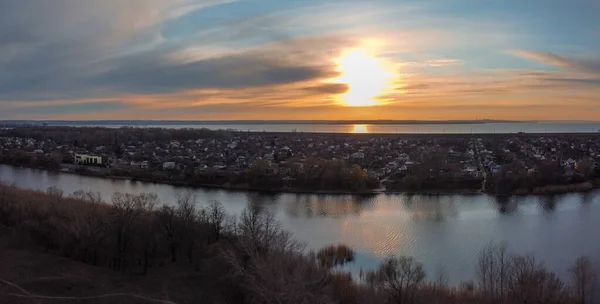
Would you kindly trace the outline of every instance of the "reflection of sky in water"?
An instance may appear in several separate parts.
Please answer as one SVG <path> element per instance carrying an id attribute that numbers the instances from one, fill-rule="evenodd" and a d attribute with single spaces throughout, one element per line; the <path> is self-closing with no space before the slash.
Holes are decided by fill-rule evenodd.
<path id="1" fill-rule="evenodd" d="M 357 249 L 357 262 L 345 267 L 355 275 L 361 269 L 376 266 L 379 258 L 394 254 L 412 255 L 424 263 L 428 273 L 433 276 L 443 264 L 451 283 L 474 278 L 474 266 L 479 250 L 491 242 L 507 241 L 511 249 L 521 253 L 535 253 L 560 275 L 567 275 L 567 269 L 578 255 L 600 255 L 600 245 L 588 246 L 586 239 L 593 239 L 600 226 L 593 216 L 581 210 L 590 209 L 600 217 L 600 203 L 597 194 L 570 194 L 566 195 L 495 198 L 483 195 L 422 196 L 384 195 L 359 200 L 349 204 L 351 196 L 337 197 L 310 195 L 287 197 L 281 201 L 284 206 L 279 215 L 284 225 L 300 239 L 306 240 L 310 248 L 318 248 L 333 243 L 343 242 Z"/>
<path id="2" fill-rule="evenodd" d="M 434 277 L 438 268 L 443 264 L 450 283 L 474 278 L 475 263 L 479 249 L 491 242 L 507 241 L 510 249 L 522 253 L 534 252 L 548 266 L 562 276 L 568 275 L 567 269 L 576 257 L 583 255 L 600 257 L 600 245 L 597 234 L 600 229 L 600 191 L 581 194 L 496 198 L 484 195 L 441 195 L 433 196 L 411 195 L 334 196 L 330 195 L 305 195 L 285 194 L 273 195 L 215 190 L 193 190 L 200 206 L 214 199 L 221 202 L 230 214 L 240 214 L 250 203 L 275 210 L 283 228 L 292 233 L 296 239 L 305 242 L 310 250 L 342 242 L 357 249 L 357 261 L 345 267 L 355 273 L 361 268 L 368 269 L 376 266 L 382 257 L 392 254 L 403 254 L 412 256 L 423 263 L 430 277 Z M 178 192 L 187 190 L 166 185 L 143 183 L 120 180 L 108 180 L 27 169 L 18 169 L 0 165 L 0 179 L 15 182 L 17 186 L 34 189 L 44 189 L 54 185 L 69 193 L 81 189 L 101 192 L 106 200 L 116 191 L 135 193 L 148 192 L 157 193 L 162 202 L 170 203 Z"/>
<path id="3" fill-rule="evenodd" d="M 368 133 L 434 133 L 438 134 L 443 133 L 454 133 L 458 134 L 479 133 L 516 133 L 520 132 L 531 133 L 574 133 L 597 132 L 600 127 L 600 123 L 596 122 L 526 122 L 524 123 L 497 123 L 475 124 L 375 124 L 365 125 L 364 130 Z M 205 125 L 200 124 L 196 125 L 151 125 L 162 128 L 197 128 L 220 129 L 235 129 L 245 131 L 266 132 L 299 132 L 352 133 L 356 125 L 352 124 L 253 124 L 249 125 L 237 124 L 211 124 Z M 105 127 L 122 127 L 122 125 L 102 126 Z"/>

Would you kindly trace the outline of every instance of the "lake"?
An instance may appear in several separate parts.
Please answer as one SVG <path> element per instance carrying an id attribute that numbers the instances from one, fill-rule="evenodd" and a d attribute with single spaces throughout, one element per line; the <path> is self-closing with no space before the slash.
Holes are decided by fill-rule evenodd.
<path id="1" fill-rule="evenodd" d="M 292 233 L 297 240 L 306 242 L 308 248 L 315 249 L 331 244 L 344 243 L 357 249 L 357 260 L 348 268 L 356 274 L 361 267 L 367 269 L 376 267 L 383 256 L 394 254 L 413 256 L 424 264 L 428 274 L 432 279 L 442 269 L 451 285 L 475 278 L 475 265 L 479 250 L 491 242 L 506 241 L 511 251 L 522 253 L 533 253 L 561 277 L 568 278 L 568 268 L 578 256 L 600 257 L 600 191 L 552 196 L 533 196 L 498 198 L 487 195 L 440 195 L 434 196 L 395 194 L 381 194 L 369 196 L 339 195 L 285 194 L 269 195 L 247 192 L 201 189 L 194 189 L 198 204 L 204 205 L 213 200 L 219 200 L 230 214 L 239 214 L 250 204 L 259 204 L 274 210 L 284 229 Z M 100 192 L 107 201 L 115 191 L 131 193 L 155 192 L 163 203 L 172 203 L 178 192 L 191 190 L 166 185 L 119 180 L 104 179 L 0 165 L 0 179 L 23 188 L 43 190 L 54 185 L 68 194 L 80 189 Z"/>

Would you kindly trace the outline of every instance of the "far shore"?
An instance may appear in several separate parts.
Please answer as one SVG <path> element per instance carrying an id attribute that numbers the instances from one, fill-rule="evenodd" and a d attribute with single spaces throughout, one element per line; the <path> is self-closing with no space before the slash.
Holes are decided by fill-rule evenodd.
<path id="1" fill-rule="evenodd" d="M 548 195 L 587 192 L 600 187 L 600 181 L 588 182 L 564 185 L 553 185 L 542 187 L 537 187 L 531 191 L 527 189 L 518 189 L 509 193 L 491 193 L 480 190 L 468 189 L 460 189 L 450 190 L 446 189 L 434 190 L 410 191 L 389 191 L 384 188 L 372 189 L 367 189 L 355 191 L 343 190 L 322 190 L 298 189 L 281 187 L 275 188 L 263 188 L 251 187 L 248 185 L 227 185 L 205 184 L 190 184 L 183 182 L 177 182 L 148 180 L 138 179 L 127 176 L 115 176 L 90 173 L 86 174 L 72 171 L 58 170 L 25 166 L 17 166 L 20 167 L 46 171 L 107 179 L 136 181 L 146 183 L 150 183 L 170 185 L 177 187 L 186 187 L 200 189 L 205 189 L 224 190 L 246 192 L 254 192 L 278 194 L 280 193 L 301 194 L 332 195 L 373 195 L 384 194 L 389 195 L 396 194 L 419 195 L 437 196 L 438 195 L 478 195 L 483 194 L 495 196 L 516 195 L 522 196 L 533 195 Z M 9 164 L 3 164 L 8 166 L 17 167 Z"/>

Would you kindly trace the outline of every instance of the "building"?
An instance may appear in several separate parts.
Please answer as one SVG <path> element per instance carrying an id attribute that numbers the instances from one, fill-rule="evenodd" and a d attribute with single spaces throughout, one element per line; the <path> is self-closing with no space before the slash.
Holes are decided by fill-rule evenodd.
<path id="1" fill-rule="evenodd" d="M 102 158 L 103 157 L 99 156 L 84 154 L 75 154 L 74 163 L 78 165 L 102 165 Z"/>
<path id="2" fill-rule="evenodd" d="M 163 170 L 174 170 L 176 167 L 176 163 L 174 162 L 166 162 L 164 163 L 163 164 Z"/>

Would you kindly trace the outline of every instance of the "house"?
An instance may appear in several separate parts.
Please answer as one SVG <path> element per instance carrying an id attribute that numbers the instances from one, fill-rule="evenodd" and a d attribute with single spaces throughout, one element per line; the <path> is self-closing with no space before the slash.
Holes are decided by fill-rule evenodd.
<path id="1" fill-rule="evenodd" d="M 576 162 L 576 161 L 571 158 L 570 158 L 565 162 L 565 166 L 569 166 L 571 167 L 575 166 Z"/>
<path id="2" fill-rule="evenodd" d="M 176 168 L 176 166 L 175 162 L 166 162 L 164 163 L 163 164 L 163 170 L 172 170 Z"/>
<path id="3" fill-rule="evenodd" d="M 405 162 L 409 161 L 410 159 L 409 155 L 405 153 L 403 153 L 399 155 L 397 159 L 400 161 Z"/>
<path id="4" fill-rule="evenodd" d="M 268 153 L 270 154 L 265 154 L 263 158 L 266 160 L 270 161 L 274 161 L 274 157 L 275 158 L 273 153 Z"/>
<path id="5" fill-rule="evenodd" d="M 285 177 L 286 176 L 290 176 L 292 172 L 291 168 L 289 167 L 281 167 L 279 170 L 280 177 L 281 176 Z"/>
<path id="6" fill-rule="evenodd" d="M 98 165 L 102 165 L 102 157 L 100 156 L 84 154 L 75 154 L 74 161 L 75 164 L 80 165 L 91 165 L 89 164 Z"/>
<path id="7" fill-rule="evenodd" d="M 351 156 L 351 158 L 356 159 L 364 159 L 365 155 L 364 153 L 359 151 L 360 152 L 353 153 Z"/>

